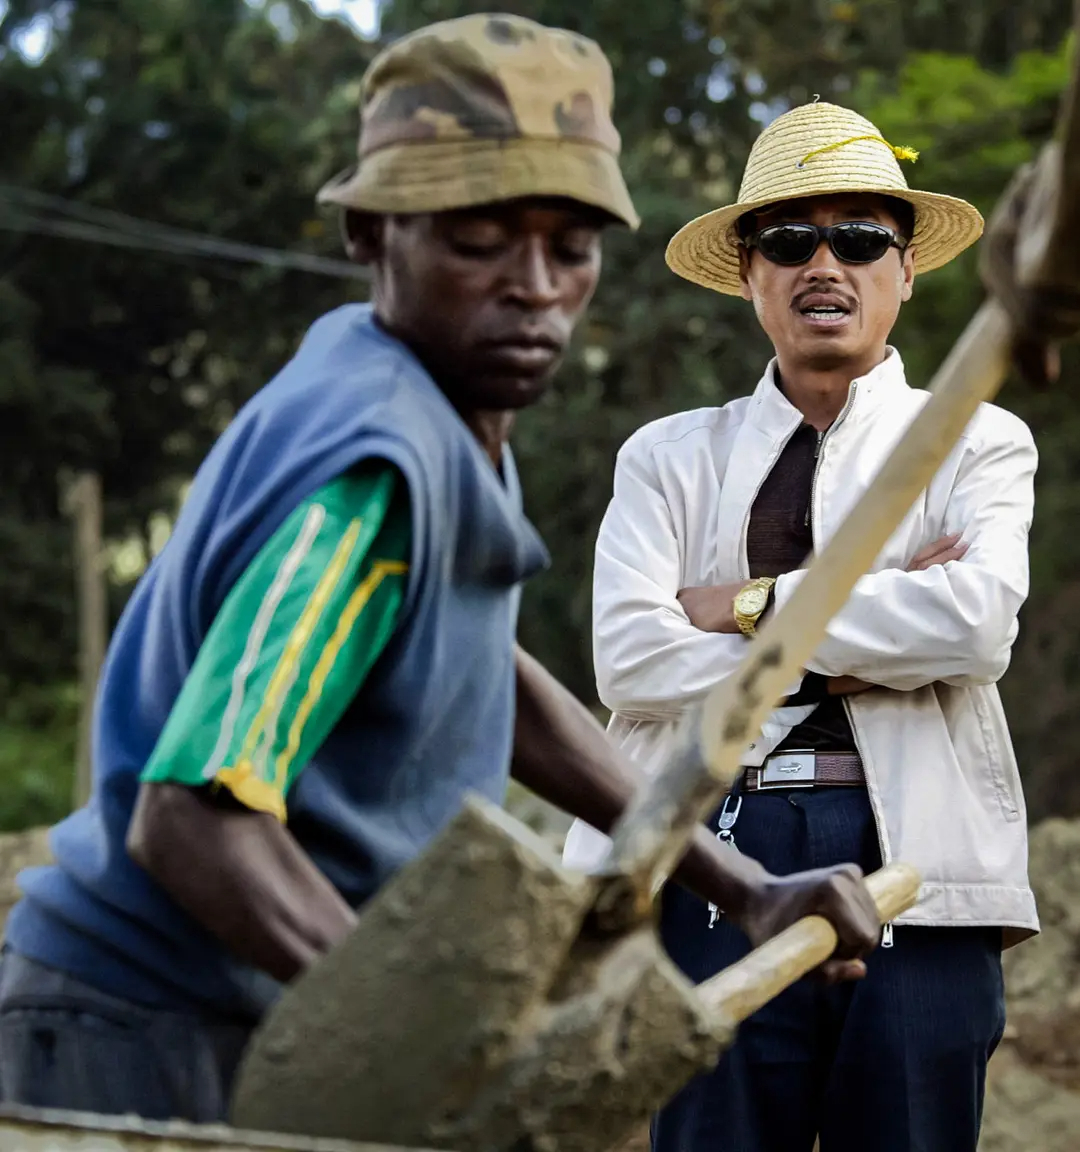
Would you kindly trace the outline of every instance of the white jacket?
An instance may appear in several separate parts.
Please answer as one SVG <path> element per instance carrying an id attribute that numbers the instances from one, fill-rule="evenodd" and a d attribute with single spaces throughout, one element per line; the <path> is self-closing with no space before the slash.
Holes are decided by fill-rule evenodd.
<path id="1" fill-rule="evenodd" d="M 1010 943 L 1039 929 L 1028 881 L 1026 818 L 1020 780 L 996 683 L 1006 670 L 1028 584 L 1027 546 L 1037 455 L 1030 432 L 1017 416 L 984 404 L 832 623 L 807 669 L 829 676 L 852 675 L 881 686 L 845 700 L 864 765 L 884 861 L 905 860 L 919 868 L 924 881 L 918 904 L 898 922 L 927 925 L 1003 925 Z M 609 733 L 647 773 L 659 770 L 671 751 L 679 715 L 738 667 L 749 643 L 741 636 L 698 631 L 675 598 L 683 587 L 726 583 L 748 578 L 746 536 L 751 503 L 802 417 L 774 384 L 774 361 L 750 397 L 656 421 L 631 436 L 618 455 L 612 499 L 598 536 L 594 581 L 594 655 L 600 699 L 613 712 Z M 852 384 L 846 408 L 823 440 L 812 499 L 813 534 L 819 546 L 829 539 L 930 394 L 907 386 L 900 355 L 892 348 L 880 366 Z M 919 549 L 950 532 L 962 532 L 969 549 L 962 560 L 909 574 L 905 569 Z M 567 836 L 566 865 L 590 870 L 603 860 L 609 841 L 580 821 Z M 757 764 L 809 710 L 779 708 L 747 751 L 744 763 Z M 775 601 L 781 607 L 804 576 L 802 569 L 778 578 Z"/>

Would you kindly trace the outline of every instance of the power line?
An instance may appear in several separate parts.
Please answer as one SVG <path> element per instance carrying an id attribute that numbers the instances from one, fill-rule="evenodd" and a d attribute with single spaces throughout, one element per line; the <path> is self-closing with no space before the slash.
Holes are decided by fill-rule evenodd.
<path id="1" fill-rule="evenodd" d="M 160 254 L 190 255 L 306 272 L 343 279 L 370 279 L 368 270 L 350 262 L 282 249 L 276 249 L 243 243 L 141 219 L 115 211 L 99 208 L 28 189 L 0 184 L 0 208 L 6 207 L 9 211 L 0 213 L 0 230 L 48 235 Z M 59 212 L 60 219 L 42 212 Z"/>
<path id="2" fill-rule="evenodd" d="M 181 242 L 139 236 L 134 234 L 74 220 L 58 220 L 17 213 L 8 217 L 0 216 L 0 229 L 10 231 L 54 236 L 103 244 L 151 253 L 178 255 L 192 255 L 308 272 L 343 279 L 368 279 L 369 275 L 364 268 L 347 262 L 305 254 L 222 241 L 214 244 L 212 237 L 199 238 L 199 243 Z"/>

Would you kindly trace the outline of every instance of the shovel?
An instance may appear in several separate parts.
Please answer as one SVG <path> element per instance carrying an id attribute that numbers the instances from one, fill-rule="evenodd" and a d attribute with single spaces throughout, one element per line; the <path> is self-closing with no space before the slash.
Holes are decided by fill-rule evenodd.
<path id="1" fill-rule="evenodd" d="M 395 876 L 366 907 L 351 935 L 289 988 L 259 1028 L 243 1060 L 234 1094 L 232 1120 L 238 1127 L 460 1150 L 600 1152 L 637 1127 L 697 1072 L 712 1066 L 732 1039 L 737 1025 L 781 989 L 828 958 L 836 946 L 835 930 L 818 916 L 801 921 L 697 989 L 670 963 L 650 922 L 613 934 L 596 926 L 594 903 L 603 881 L 567 872 L 544 841 L 487 801 L 472 799 L 426 853 Z M 892 865 L 867 880 L 883 920 L 892 919 L 915 901 L 920 880 L 908 866 Z"/>

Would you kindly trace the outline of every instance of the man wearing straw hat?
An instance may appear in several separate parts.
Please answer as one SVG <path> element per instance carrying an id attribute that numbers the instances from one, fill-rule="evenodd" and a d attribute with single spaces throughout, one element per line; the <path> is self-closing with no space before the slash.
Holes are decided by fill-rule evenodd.
<path id="1" fill-rule="evenodd" d="M 633 792 L 633 775 L 584 708 L 514 644 L 520 584 L 547 562 L 543 545 L 526 519 L 507 437 L 515 412 L 540 398 L 598 281 L 602 227 L 638 222 L 619 170 L 609 63 L 591 40 L 513 17 L 481 15 L 435 25 L 397 42 L 376 59 L 363 82 L 359 167 L 324 188 L 321 199 L 342 209 L 348 254 L 373 268 L 373 306 L 346 305 L 317 321 L 288 365 L 239 413 L 200 469 L 169 543 L 138 585 L 114 637 L 97 701 L 93 800 L 52 832 L 55 866 L 24 873 L 0 972 L 0 1094 L 6 1102 L 208 1121 L 224 1116 L 235 1064 L 253 1026 L 286 982 L 352 930 L 356 910 L 452 818 L 469 789 L 501 802 L 510 771 L 551 799 L 607 828 Z M 729 903 L 755 940 L 816 909 L 834 918 L 849 957 L 873 945 L 879 928 L 855 867 L 780 879 L 722 849 L 703 827 L 682 876 L 706 896 Z"/>
<path id="2" fill-rule="evenodd" d="M 996 683 L 1006 669 L 1028 583 L 1027 555 L 1036 455 L 1030 432 L 1014 415 L 985 404 L 833 622 L 802 677 L 745 751 L 743 779 L 716 818 L 718 837 L 781 873 L 854 859 L 867 871 L 895 858 L 918 866 L 924 881 L 918 905 L 887 930 L 862 983 L 837 989 L 804 980 L 748 1021 L 718 1070 L 692 1084 L 656 1118 L 655 1152 L 808 1152 L 819 1135 L 822 1152 L 975 1152 L 987 1063 L 1005 1027 L 1000 949 L 1038 930 L 1028 877 L 1024 802 Z M 739 665 L 761 619 L 792 596 L 812 550 L 828 540 L 927 398 L 906 384 L 901 356 L 886 341 L 918 273 L 933 271 L 975 242 L 983 228 L 980 214 L 964 201 L 908 188 L 897 159 L 914 160 L 853 111 L 817 102 L 791 111 L 766 128 L 752 150 L 737 203 L 690 222 L 669 243 L 669 266 L 695 283 L 750 301 L 777 354 L 752 393 L 725 406 L 676 415 L 640 429 L 619 452 L 612 500 L 598 537 L 594 588 L 594 647 L 600 697 L 613 713 L 610 732 L 643 768 L 656 770 L 673 747 L 679 716 Z M 662 932 L 674 959 L 700 981 L 744 955 L 746 943 L 724 914 L 670 887 L 663 900 Z M 577 824 L 567 841 L 567 862 L 594 868 L 607 846 L 594 831 Z"/>

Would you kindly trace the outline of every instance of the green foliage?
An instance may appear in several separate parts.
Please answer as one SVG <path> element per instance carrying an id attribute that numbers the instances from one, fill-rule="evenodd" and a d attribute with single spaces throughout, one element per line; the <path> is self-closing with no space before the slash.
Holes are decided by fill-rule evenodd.
<path id="1" fill-rule="evenodd" d="M 293 272 L 140 252 L 17 231 L 0 231 L 0 422 L 21 448 L 0 460 L 6 490 L 15 497 L 0 519 L 0 536 L 24 560 L 22 569 L 0 577 L 0 625 L 18 653 L 36 649 L 40 632 L 53 636 L 33 668 L 20 659 L 19 676 L 42 680 L 71 673 L 74 654 L 67 530 L 63 523 L 59 479 L 64 470 L 91 466 L 103 474 L 108 533 L 146 538 L 153 514 L 174 507 L 177 494 L 237 406 L 273 374 L 311 321 L 346 297 L 343 283 Z M 336 158 L 327 151 L 326 97 L 335 84 L 357 77 L 366 65 L 368 46 L 314 16 L 299 0 L 274 5 L 287 14 L 295 34 L 284 38 L 265 14 L 238 0 L 162 3 L 136 0 L 56 6 L 52 50 L 36 64 L 10 49 L 12 38 L 41 4 L 14 0 L 0 29 L 0 98 L 6 111 L 0 182 L 109 210 L 259 245 L 338 255 L 337 231 L 313 209 L 312 188 L 347 153 L 342 139 Z M 53 588 L 59 579 L 66 585 L 63 608 Z M 13 214 L 0 198 L 0 215 Z"/>
<path id="2" fill-rule="evenodd" d="M 154 516 L 174 509 L 178 492 L 238 405 L 274 374 L 312 319 L 348 297 L 344 282 L 266 268 L 125 250 L 5 228 L 0 231 L 0 419 L 5 447 L 0 454 L 0 545 L 6 562 L 0 569 L 0 733 L 0 827 L 54 819 L 70 804 L 75 711 L 61 685 L 73 678 L 76 652 L 70 529 L 61 506 L 64 474 L 90 467 L 103 475 L 107 534 L 149 542 Z M 0 144 L 0 183 L 229 239 L 338 256 L 337 228 L 315 211 L 311 190 L 345 160 L 354 142 L 354 111 L 327 97 L 361 74 L 372 49 L 338 25 L 319 20 L 301 0 L 276 0 L 273 16 L 238 0 L 124 0 L 53 5 L 34 0 L 11 0 L 0 28 L 0 97 L 5 119 Z M 40 61 L 27 61 L 12 47 L 28 20 L 46 14 L 52 21 L 52 48 Z M 0 191 L 0 225 L 21 219 Z M 280 34 L 282 12 L 293 32 Z"/>
<path id="3" fill-rule="evenodd" d="M 1065 41 L 1054 53 L 1028 52 L 1019 55 L 1006 72 L 988 71 L 971 58 L 930 52 L 909 58 L 892 81 L 879 73 L 863 72 L 853 94 L 853 102 L 874 121 L 888 140 L 911 145 L 920 151 L 919 162 L 905 166 L 911 186 L 963 196 L 988 215 L 1017 168 L 1030 161 L 1052 130 L 1060 97 L 1068 78 L 1072 50 Z M 896 335 L 913 380 L 927 382 L 981 298 L 976 251 L 971 250 L 960 259 L 917 284 L 915 300 L 905 308 Z"/>
<path id="4" fill-rule="evenodd" d="M 5 692 L 0 712 L 0 833 L 54 823 L 70 811 L 74 780 L 75 748 L 78 714 L 78 692 L 73 686 L 58 683 L 46 689 L 23 689 L 17 693 Z"/>

